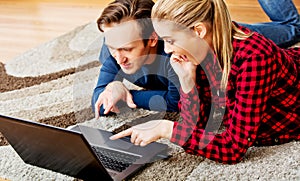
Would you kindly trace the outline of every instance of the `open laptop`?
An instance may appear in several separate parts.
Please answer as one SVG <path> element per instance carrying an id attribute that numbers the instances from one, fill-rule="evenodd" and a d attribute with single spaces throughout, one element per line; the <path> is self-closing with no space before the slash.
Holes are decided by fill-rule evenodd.
<path id="1" fill-rule="evenodd" d="M 127 137 L 113 141 L 108 138 L 113 134 L 107 131 L 79 125 L 70 130 L 31 121 L 0 115 L 0 131 L 17 153 L 26 163 L 61 173 L 84 180 L 122 180 L 127 178 L 146 164 L 154 161 L 158 159 L 167 158 L 168 145 L 155 142 L 144 147 L 136 146 L 130 142 L 130 138 Z"/>

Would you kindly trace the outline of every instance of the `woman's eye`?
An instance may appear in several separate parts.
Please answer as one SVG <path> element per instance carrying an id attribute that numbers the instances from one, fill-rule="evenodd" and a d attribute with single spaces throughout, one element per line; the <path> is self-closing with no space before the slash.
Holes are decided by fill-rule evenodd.
<path id="1" fill-rule="evenodd" d="M 175 44 L 174 43 L 174 41 L 172 40 L 165 40 L 165 42 L 171 45 Z"/>

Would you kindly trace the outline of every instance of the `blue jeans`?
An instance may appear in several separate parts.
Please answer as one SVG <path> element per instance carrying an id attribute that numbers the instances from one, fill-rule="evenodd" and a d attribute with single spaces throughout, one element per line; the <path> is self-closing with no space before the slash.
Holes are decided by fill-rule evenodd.
<path id="1" fill-rule="evenodd" d="M 286 48 L 300 41 L 300 17 L 296 8 L 292 0 L 258 0 L 262 8 L 269 17 L 272 22 L 260 23 L 254 24 L 250 24 L 238 23 L 250 29 L 259 33 L 272 40 L 279 46 L 283 48 Z"/>

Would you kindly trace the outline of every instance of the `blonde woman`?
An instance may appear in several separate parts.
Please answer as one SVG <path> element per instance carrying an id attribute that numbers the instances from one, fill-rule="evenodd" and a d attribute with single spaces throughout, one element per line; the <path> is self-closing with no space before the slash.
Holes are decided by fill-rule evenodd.
<path id="1" fill-rule="evenodd" d="M 137 145 L 144 146 L 160 138 L 166 138 L 184 148 L 186 152 L 205 157 L 218 162 L 232 164 L 241 161 L 249 147 L 255 146 L 281 144 L 294 140 L 300 140 L 300 48 L 286 49 L 281 49 L 273 42 L 258 34 L 231 21 L 226 4 L 223 0 L 158 0 L 152 10 L 153 24 L 157 33 L 165 42 L 165 51 L 171 54 L 171 64 L 178 76 L 181 84 L 180 114 L 182 118 L 182 122 L 174 122 L 167 120 L 156 120 L 130 128 L 112 137 L 113 140 L 125 136 L 131 135 L 131 141 Z M 227 101 L 221 119 L 223 130 L 218 130 L 218 122 L 211 121 L 211 112 L 222 108 L 222 98 Z M 217 128 L 213 129 L 215 123 Z M 219 100 L 219 104 L 214 101 Z"/>

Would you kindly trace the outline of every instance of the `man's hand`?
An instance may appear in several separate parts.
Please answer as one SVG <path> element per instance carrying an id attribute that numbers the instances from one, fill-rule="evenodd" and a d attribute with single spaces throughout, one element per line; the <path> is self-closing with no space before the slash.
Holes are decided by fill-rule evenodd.
<path id="1" fill-rule="evenodd" d="M 123 83 L 119 81 L 115 81 L 108 84 L 105 89 L 99 96 L 95 104 L 95 116 L 98 120 L 99 116 L 100 107 L 103 105 L 104 110 L 105 108 L 104 114 L 111 112 L 119 113 L 119 110 L 117 106 L 115 105 L 119 102 L 118 101 L 122 100 L 127 103 L 127 105 L 131 108 L 136 108 L 136 105 L 134 104 L 132 96 L 129 91 L 123 84 Z"/>
<path id="2" fill-rule="evenodd" d="M 174 122 L 167 120 L 152 120 L 154 121 L 149 121 L 145 123 L 134 126 L 130 128 L 112 136 L 109 138 L 112 140 L 118 139 L 126 136 L 130 136 L 131 134 L 131 142 L 136 145 L 144 146 L 161 138 L 165 138 L 170 139 L 172 135 L 173 126 Z"/>

